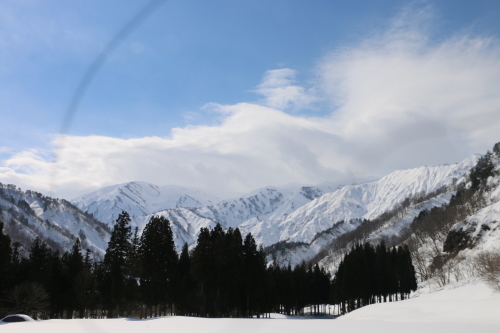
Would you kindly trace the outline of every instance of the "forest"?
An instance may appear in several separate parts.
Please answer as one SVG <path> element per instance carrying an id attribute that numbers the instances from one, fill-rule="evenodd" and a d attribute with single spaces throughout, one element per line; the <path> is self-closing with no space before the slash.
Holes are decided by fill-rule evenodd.
<path id="1" fill-rule="evenodd" d="M 201 228 L 196 245 L 190 251 L 186 243 L 178 256 L 174 243 L 170 222 L 162 216 L 152 216 L 139 237 L 137 228 L 132 234 L 129 215 L 124 211 L 116 221 L 104 258 L 96 260 L 90 251 L 83 252 L 78 238 L 70 251 L 63 254 L 52 250 L 40 239 L 35 240 L 26 256 L 21 255 L 18 244 L 12 244 L 9 237 L 0 231 L 0 316 L 11 313 L 25 313 L 37 318 L 103 318 L 128 317 L 145 318 L 169 315 L 211 317 L 268 317 L 270 313 L 281 313 L 289 315 L 304 315 L 304 307 L 309 307 L 311 315 L 333 314 L 326 304 L 337 304 L 337 313 L 343 314 L 364 305 L 379 302 L 401 299 L 416 287 L 415 276 L 407 248 L 386 250 L 384 243 L 375 249 L 368 244 L 358 245 L 347 255 L 333 278 L 317 264 L 282 267 L 275 264 L 267 265 L 263 248 L 258 246 L 250 233 L 243 238 L 238 228 L 225 230 L 218 224 L 213 229 Z"/>

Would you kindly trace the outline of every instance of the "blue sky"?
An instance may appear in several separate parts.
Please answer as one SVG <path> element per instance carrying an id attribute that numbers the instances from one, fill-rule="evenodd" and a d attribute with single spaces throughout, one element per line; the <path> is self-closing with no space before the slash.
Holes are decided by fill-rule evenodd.
<path id="1" fill-rule="evenodd" d="M 217 185 L 221 195 L 249 190 L 261 186 L 341 180 L 383 175 L 395 169 L 430 164 L 457 162 L 475 152 L 483 152 L 497 142 L 499 105 L 496 73 L 500 68 L 498 39 L 500 6 L 498 1 L 227 1 L 168 0 L 110 54 L 86 92 L 64 140 L 58 137 L 68 106 L 83 75 L 111 38 L 145 5 L 146 1 L 6 1 L 0 7 L 0 110 L 3 127 L 0 136 L 0 181 L 68 198 L 105 185 L 134 180 L 199 187 L 209 190 Z"/>

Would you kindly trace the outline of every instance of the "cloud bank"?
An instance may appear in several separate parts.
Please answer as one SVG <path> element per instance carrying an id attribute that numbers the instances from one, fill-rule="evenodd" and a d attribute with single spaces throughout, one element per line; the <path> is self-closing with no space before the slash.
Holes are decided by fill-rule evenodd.
<path id="1" fill-rule="evenodd" d="M 323 58 L 316 66 L 315 86 L 307 90 L 296 83 L 294 70 L 287 68 L 267 71 L 255 91 L 265 98 L 259 103 L 241 103 L 233 105 L 210 105 L 221 119 L 217 126 L 190 126 L 172 129 L 170 137 L 150 137 L 127 139 L 98 136 L 56 136 L 53 143 L 57 158 L 52 153 L 33 149 L 18 152 L 4 160 L 0 169 L 0 181 L 69 198 L 99 187 L 132 180 L 143 180 L 158 184 L 173 184 L 199 187 L 219 194 L 248 191 L 262 186 L 290 183 L 316 183 L 327 180 L 337 180 L 376 175 L 381 176 L 394 170 L 429 164 L 456 162 L 475 152 L 483 152 L 500 139 L 500 45 L 497 38 L 462 34 L 435 41 L 430 33 L 432 23 L 431 12 L 426 7 L 416 12 L 404 12 L 391 23 L 388 29 L 353 46 L 336 50 Z M 323 117 L 297 116 L 296 110 L 307 108 L 318 100 L 327 101 L 328 115 Z"/>

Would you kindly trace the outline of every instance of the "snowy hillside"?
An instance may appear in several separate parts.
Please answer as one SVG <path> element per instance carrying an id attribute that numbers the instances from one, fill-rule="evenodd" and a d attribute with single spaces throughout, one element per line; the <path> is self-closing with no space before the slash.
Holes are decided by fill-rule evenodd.
<path id="1" fill-rule="evenodd" d="M 480 332 L 492 332 L 500 329 L 500 318 L 498 314 L 500 310 L 500 294 L 495 292 L 479 280 L 474 280 L 456 284 L 451 284 L 436 291 L 420 290 L 411 299 L 397 302 L 375 304 L 361 308 L 339 318 L 340 322 L 365 321 L 392 323 L 410 322 L 422 324 L 426 322 L 429 329 L 433 323 L 436 330 L 440 323 L 449 325 L 444 331 L 465 331 L 461 325 L 470 325 L 475 323 L 477 327 L 473 330 Z M 457 325 L 455 329 L 452 329 L 453 325 Z"/>
<path id="2" fill-rule="evenodd" d="M 152 214 L 158 211 L 169 209 L 202 207 L 212 205 L 220 200 L 216 197 L 208 194 L 196 189 L 185 188 L 173 185 L 163 186 L 158 186 L 145 182 L 141 182 L 135 181 L 106 187 L 71 200 L 73 204 L 82 210 L 94 215 L 99 220 L 107 224 L 114 222 L 118 216 L 123 211 L 128 212 L 130 216 L 142 216 Z"/>
<path id="3" fill-rule="evenodd" d="M 342 247 L 336 240 L 341 236 L 355 231 L 363 223 L 369 223 L 374 224 L 371 231 L 364 239 L 375 244 L 383 240 L 389 243 L 392 238 L 399 237 L 406 232 L 414 219 L 422 210 L 431 209 L 435 207 L 439 207 L 449 202 L 452 194 L 448 192 L 433 196 L 429 199 L 417 203 L 411 204 L 407 207 L 400 209 L 397 214 L 386 214 L 388 218 L 382 218 L 377 222 L 369 221 L 365 222 L 359 219 L 350 220 L 349 223 L 341 222 L 337 223 L 332 227 L 321 232 L 316 235 L 311 242 L 293 242 L 285 243 L 293 246 L 276 244 L 275 246 L 268 248 L 268 252 L 272 254 L 268 256 L 268 261 L 276 262 L 282 266 L 290 264 L 292 267 L 304 261 L 309 261 L 328 249 Z M 322 264 L 330 270 L 334 270 L 335 264 L 323 259 Z"/>
<path id="4" fill-rule="evenodd" d="M 465 219 L 457 223 L 451 228 L 451 232 L 462 236 L 462 244 L 458 247 L 462 249 L 474 247 L 479 245 L 483 249 L 491 249 L 500 248 L 500 157 L 496 157 L 494 160 L 496 175 L 488 178 L 485 192 L 480 194 L 483 196 L 478 200 L 478 205 L 480 209 L 476 211 Z"/>
<path id="5" fill-rule="evenodd" d="M 323 196 L 298 209 L 280 223 L 281 235 L 281 243 L 267 249 L 268 259 L 284 265 L 290 264 L 293 266 L 303 261 L 325 258 L 321 262 L 328 270 L 335 271 L 335 266 L 340 257 L 336 256 L 328 258 L 328 253 L 347 244 L 343 238 L 340 244 L 337 240 L 340 236 L 352 233 L 364 233 L 363 240 L 377 243 L 383 240 L 389 241 L 393 238 L 400 238 L 408 229 L 415 218 L 421 211 L 439 207 L 449 202 L 453 191 L 450 185 L 464 181 L 464 177 L 471 167 L 475 165 L 480 155 L 475 155 L 457 164 L 425 167 L 396 171 L 377 181 L 361 185 L 347 186 L 338 191 Z M 366 219 L 370 225 L 362 225 Z M 361 226 L 364 231 L 356 231 Z"/>
<path id="6" fill-rule="evenodd" d="M 21 243 L 25 249 L 29 249 L 33 240 L 38 237 L 44 240 L 50 247 L 63 251 L 70 250 L 78 237 L 82 242 L 82 247 L 91 250 L 100 255 L 104 254 L 110 234 L 108 227 L 82 211 L 65 200 L 51 198 L 29 190 L 24 192 L 12 185 L 6 185 L 0 184 L 0 217 L 5 223 L 4 230 L 13 240 Z"/>
<path id="7" fill-rule="evenodd" d="M 305 242 L 310 242 L 317 233 L 331 227 L 336 223 L 342 221 L 347 222 L 356 219 L 373 219 L 401 204 L 405 199 L 417 195 L 430 193 L 444 186 L 449 185 L 463 176 L 476 163 L 479 156 L 476 155 L 457 164 L 436 166 L 426 166 L 413 169 L 396 171 L 377 181 L 365 184 L 350 186 L 346 186 L 340 190 L 320 197 L 298 209 L 280 222 L 281 236 L 280 240 L 285 240 Z"/>

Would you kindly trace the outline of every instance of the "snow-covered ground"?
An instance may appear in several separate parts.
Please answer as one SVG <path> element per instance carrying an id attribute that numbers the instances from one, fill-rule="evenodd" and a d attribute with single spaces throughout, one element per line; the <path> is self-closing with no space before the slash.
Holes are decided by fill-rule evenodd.
<path id="1" fill-rule="evenodd" d="M 500 333 L 500 293 L 495 292 L 477 278 L 469 283 L 464 282 L 448 285 L 440 289 L 431 291 L 426 287 L 418 290 L 415 296 L 408 300 L 398 302 L 377 304 L 359 309 L 339 318 L 340 321 L 366 321 L 391 322 L 410 322 L 435 323 L 442 322 L 472 324 L 488 323 L 495 326 Z"/>
<path id="2" fill-rule="evenodd" d="M 2 324 L 0 331 L 4 333 L 18 332 L 85 333 L 100 333 L 109 332 L 132 333 L 167 332 L 198 333 L 202 332 L 213 333 L 247 333 L 285 332 L 289 333 L 300 332 L 344 332 L 368 332 L 443 333 L 500 332 L 500 293 L 495 293 L 481 282 L 476 281 L 468 284 L 452 285 L 438 291 L 421 290 L 419 296 L 405 301 L 372 305 L 360 309 L 338 319 L 293 319 L 280 315 L 274 315 L 272 319 L 212 319 L 181 317 L 168 317 L 146 320 L 115 319 L 87 320 L 83 319 L 73 320 L 51 320 L 25 323 Z"/>

